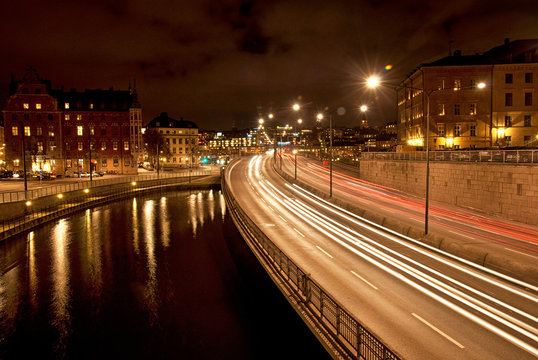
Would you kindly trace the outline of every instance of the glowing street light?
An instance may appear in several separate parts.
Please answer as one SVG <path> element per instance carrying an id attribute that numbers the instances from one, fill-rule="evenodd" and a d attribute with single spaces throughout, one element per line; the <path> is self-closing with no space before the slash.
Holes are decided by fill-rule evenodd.
<path id="1" fill-rule="evenodd" d="M 360 107 L 360 111 L 364 113 L 365 112 L 368 110 L 368 106 L 366 105 L 361 105 Z"/>
<path id="2" fill-rule="evenodd" d="M 292 105 L 292 107 L 294 111 L 296 111 L 300 110 L 300 105 L 296 103 Z"/>
<path id="3" fill-rule="evenodd" d="M 425 94 L 426 98 L 426 137 L 425 141 L 426 149 L 426 178 L 425 211 L 425 219 L 424 223 L 426 236 L 428 233 L 429 199 L 429 176 L 430 172 L 429 159 L 429 145 L 430 123 L 430 97 L 434 92 L 443 91 L 455 91 L 465 89 L 474 89 L 474 86 L 460 87 L 454 89 L 446 88 L 436 88 L 429 90 L 422 88 L 420 88 L 405 86 L 406 88 L 414 90 L 420 90 Z M 367 86 L 371 88 L 375 88 L 381 85 L 390 87 L 396 90 L 403 86 L 390 84 L 381 84 L 380 78 L 374 75 L 366 79 Z M 476 86 L 479 89 L 484 89 L 487 85 L 483 82 L 479 82 Z"/>

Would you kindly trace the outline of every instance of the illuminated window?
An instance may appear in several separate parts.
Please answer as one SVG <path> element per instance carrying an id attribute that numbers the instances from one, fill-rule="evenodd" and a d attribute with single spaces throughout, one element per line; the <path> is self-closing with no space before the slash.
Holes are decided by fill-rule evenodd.
<path id="1" fill-rule="evenodd" d="M 81 121 L 82 119 L 82 115 L 78 114 L 80 115 L 76 115 L 77 121 Z"/>
<path id="2" fill-rule="evenodd" d="M 505 122 L 504 126 L 507 127 L 512 127 L 512 117 L 507 115 L 506 117 L 505 115 Z"/>
<path id="3" fill-rule="evenodd" d="M 31 136 L 30 126 L 25 126 L 24 129 L 24 135 L 27 136 Z"/>
<path id="4" fill-rule="evenodd" d="M 83 143 L 84 142 L 80 141 L 78 143 L 78 150 L 81 151 L 83 150 Z"/>
<path id="5" fill-rule="evenodd" d="M 454 90 L 460 90 L 461 88 L 461 79 L 455 79 L 454 82 Z"/>
<path id="6" fill-rule="evenodd" d="M 90 135 L 95 135 L 95 132 L 94 125 L 90 125 Z"/>
<path id="7" fill-rule="evenodd" d="M 101 150 L 106 150 L 106 143 L 104 140 L 101 144 Z"/>
<path id="8" fill-rule="evenodd" d="M 40 103 L 36 103 L 36 109 L 41 109 L 41 104 Z"/>
<path id="9" fill-rule="evenodd" d="M 49 137 L 54 137 L 55 135 L 54 130 L 54 126 L 50 125 L 52 126 L 49 126 Z"/>
<path id="10" fill-rule="evenodd" d="M 14 160 L 13 161 L 14 166 L 19 166 L 19 159 L 16 159 Z"/>
<path id="11" fill-rule="evenodd" d="M 475 103 L 471 103 L 470 106 L 470 115 L 476 115 L 476 105 Z"/>
<path id="12" fill-rule="evenodd" d="M 38 136 L 42 136 L 42 129 L 41 127 L 37 127 L 36 130 L 36 135 Z"/>
<path id="13" fill-rule="evenodd" d="M 445 115 L 445 104 L 438 104 L 438 115 L 443 116 Z"/>
<path id="14" fill-rule="evenodd" d="M 83 136 L 83 126 L 77 126 L 77 135 L 79 136 Z"/>
<path id="15" fill-rule="evenodd" d="M 43 142 L 39 141 L 37 143 L 37 150 L 41 152 L 43 151 Z"/>
<path id="16" fill-rule="evenodd" d="M 129 141 L 124 141 L 124 150 L 129 150 Z"/>
<path id="17" fill-rule="evenodd" d="M 69 103 L 65 103 L 64 106 L 65 109 L 69 109 Z"/>
<path id="18" fill-rule="evenodd" d="M 107 158 L 103 157 L 102 160 L 102 167 L 107 167 Z"/>
<path id="19" fill-rule="evenodd" d="M 23 106 L 24 109 L 29 109 L 29 104 L 28 103 L 24 103 Z"/>
<path id="20" fill-rule="evenodd" d="M 445 135 L 445 125 L 443 124 L 438 124 L 438 136 L 440 137 L 444 137 Z"/>
<path id="21" fill-rule="evenodd" d="M 64 118 L 65 118 L 66 121 L 70 120 L 70 115 L 68 114 L 66 114 Z"/>
<path id="22" fill-rule="evenodd" d="M 460 125 L 455 125 L 454 128 L 454 137 L 459 137 L 461 132 L 461 128 Z"/>
<path id="23" fill-rule="evenodd" d="M 93 109 L 93 103 L 90 103 L 90 109 Z"/>
<path id="24" fill-rule="evenodd" d="M 118 150 L 118 141 L 113 141 L 113 150 Z"/>

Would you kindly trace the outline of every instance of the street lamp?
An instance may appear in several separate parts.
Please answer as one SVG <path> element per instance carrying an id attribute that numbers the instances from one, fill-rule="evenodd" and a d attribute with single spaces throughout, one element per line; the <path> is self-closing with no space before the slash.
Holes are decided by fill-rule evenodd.
<path id="1" fill-rule="evenodd" d="M 425 141 L 426 145 L 426 183 L 425 206 L 425 220 L 424 224 L 425 228 L 425 235 L 429 234 L 428 233 L 429 199 L 429 179 L 430 169 L 429 146 L 430 124 L 430 95 L 439 91 L 456 91 L 466 89 L 474 89 L 474 86 L 458 87 L 453 89 L 449 88 L 435 88 L 427 91 L 425 88 L 418 88 L 409 86 L 403 86 L 408 89 L 422 91 L 426 96 L 426 137 Z M 392 88 L 396 90 L 402 87 L 404 87 L 400 85 L 386 84 L 382 84 L 378 76 L 371 76 L 366 81 L 367 86 L 371 88 L 375 88 L 382 85 Z M 479 82 L 476 87 L 479 89 L 484 89 L 487 85 L 483 82 Z"/>
<path id="2" fill-rule="evenodd" d="M 332 116 L 332 112 L 329 112 L 329 120 L 330 142 L 329 146 L 330 160 L 329 164 L 330 176 L 330 189 L 329 194 L 330 198 L 332 198 L 333 188 L 333 168 L 332 170 L 333 164 L 333 137 Z M 344 107 L 339 107 L 336 111 L 338 115 L 344 115 L 346 111 Z M 319 112 L 316 116 L 317 120 L 321 121 L 324 117 L 323 113 Z"/>

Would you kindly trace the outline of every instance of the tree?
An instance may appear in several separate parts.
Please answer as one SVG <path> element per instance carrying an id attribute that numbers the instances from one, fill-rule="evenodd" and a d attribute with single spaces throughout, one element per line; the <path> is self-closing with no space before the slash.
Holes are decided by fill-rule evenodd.
<path id="1" fill-rule="evenodd" d="M 143 139 L 146 153 L 147 153 L 149 162 L 150 162 L 155 166 L 160 152 L 160 156 L 168 157 L 170 154 L 169 146 L 165 142 L 163 136 L 159 133 L 158 129 L 152 128 L 148 128 L 143 135 Z"/>

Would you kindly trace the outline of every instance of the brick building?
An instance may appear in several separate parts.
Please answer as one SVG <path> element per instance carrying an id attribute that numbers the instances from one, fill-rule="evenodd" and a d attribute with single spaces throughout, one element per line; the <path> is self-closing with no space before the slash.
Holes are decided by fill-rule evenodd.
<path id="1" fill-rule="evenodd" d="M 430 150 L 520 146 L 537 146 L 538 124 L 538 104 L 534 98 L 538 90 L 538 85 L 535 79 L 538 74 L 538 39 L 510 41 L 506 39 L 504 44 L 494 48 L 481 55 L 464 56 L 458 51 L 449 56 L 428 64 L 422 64 L 403 81 L 398 91 L 398 144 L 403 145 L 423 147 L 425 139 L 428 96 L 424 93 L 429 93 L 430 125 Z M 487 86 L 482 90 L 476 86 L 483 81 Z"/>
<path id="2" fill-rule="evenodd" d="M 5 146 L 6 168 L 16 170 L 23 169 L 23 145 L 26 150 L 26 169 L 36 171 L 48 171 L 60 174 L 70 174 L 80 171 L 90 171 L 90 159 L 91 169 L 111 173 L 121 173 L 128 174 L 137 172 L 137 164 L 142 154 L 141 126 L 142 122 L 141 107 L 137 97 L 136 88 L 126 91 L 112 90 L 86 90 L 82 92 L 51 89 L 51 81 L 41 80 L 35 69 L 28 68 L 22 81 L 16 81 L 12 78 L 10 89 L 10 96 L 3 111 L 5 122 Z"/>

